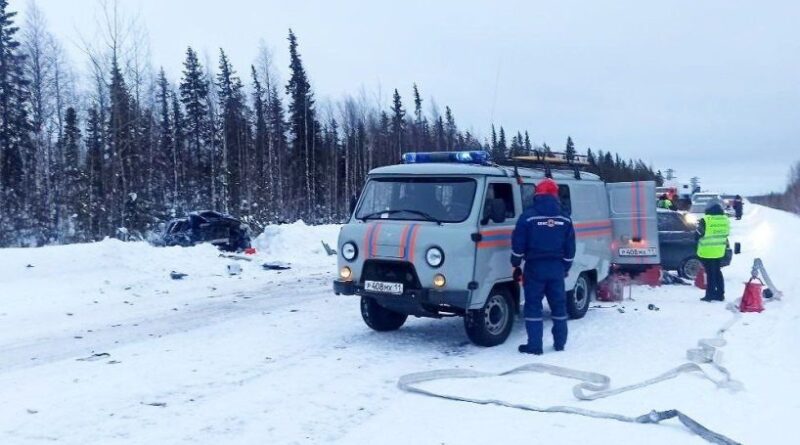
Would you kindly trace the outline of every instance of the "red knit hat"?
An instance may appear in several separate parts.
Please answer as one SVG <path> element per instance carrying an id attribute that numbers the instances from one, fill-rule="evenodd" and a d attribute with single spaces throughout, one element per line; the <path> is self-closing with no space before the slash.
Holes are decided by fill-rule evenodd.
<path id="1" fill-rule="evenodd" d="M 558 198 L 558 186 L 556 182 L 550 178 L 546 178 L 537 185 L 535 191 L 535 195 L 550 195 Z"/>

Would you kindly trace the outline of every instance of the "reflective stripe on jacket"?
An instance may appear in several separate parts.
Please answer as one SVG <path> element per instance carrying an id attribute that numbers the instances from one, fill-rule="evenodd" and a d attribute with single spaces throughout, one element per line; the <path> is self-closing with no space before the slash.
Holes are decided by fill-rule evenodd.
<path id="1" fill-rule="evenodd" d="M 730 223 L 728 217 L 724 215 L 712 215 L 706 214 L 702 219 L 704 227 L 704 232 L 698 241 L 697 254 L 698 257 L 708 259 L 716 259 L 724 257 L 727 245 L 727 241 L 730 231 Z"/>

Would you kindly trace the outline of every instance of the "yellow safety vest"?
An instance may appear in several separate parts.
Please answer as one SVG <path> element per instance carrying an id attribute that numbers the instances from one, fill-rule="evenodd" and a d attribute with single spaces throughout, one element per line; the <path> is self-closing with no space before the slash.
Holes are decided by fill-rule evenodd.
<path id="1" fill-rule="evenodd" d="M 728 217 L 724 215 L 706 215 L 702 218 L 705 222 L 705 235 L 699 239 L 697 250 L 697 255 L 699 258 L 712 259 L 716 259 L 724 257 L 727 244 L 727 239 L 730 232 L 730 223 Z"/>

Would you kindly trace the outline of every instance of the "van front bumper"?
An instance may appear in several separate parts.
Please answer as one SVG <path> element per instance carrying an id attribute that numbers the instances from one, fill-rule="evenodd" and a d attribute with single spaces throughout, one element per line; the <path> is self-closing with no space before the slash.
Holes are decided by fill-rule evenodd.
<path id="1" fill-rule="evenodd" d="M 335 295 L 357 295 L 375 298 L 378 303 L 386 308 L 414 315 L 425 316 L 436 316 L 438 312 L 450 308 L 460 312 L 468 307 L 470 294 L 468 290 L 423 288 L 419 289 L 407 289 L 401 294 L 397 295 L 366 291 L 361 284 L 351 281 L 334 280 L 333 287 Z"/>

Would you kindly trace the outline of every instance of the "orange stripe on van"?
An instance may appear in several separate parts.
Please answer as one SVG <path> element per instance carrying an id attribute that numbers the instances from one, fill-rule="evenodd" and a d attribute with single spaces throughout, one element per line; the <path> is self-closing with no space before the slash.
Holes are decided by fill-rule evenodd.
<path id="1" fill-rule="evenodd" d="M 493 230 L 489 230 L 480 232 L 483 236 L 504 235 L 510 235 L 513 233 L 513 229 L 497 229 Z"/>
<path id="2" fill-rule="evenodd" d="M 414 257 L 418 233 L 421 226 L 417 225 L 412 228 L 409 250 L 410 249 L 408 261 L 414 262 Z"/>
<path id="3" fill-rule="evenodd" d="M 406 240 L 408 233 L 408 231 L 411 226 L 412 225 L 406 225 L 403 229 L 400 238 L 400 242 L 398 250 L 398 256 L 399 258 L 403 258 L 407 247 L 406 244 Z"/>
<path id="4" fill-rule="evenodd" d="M 611 228 L 600 228 L 602 229 L 590 230 L 578 233 L 576 233 L 576 238 L 600 237 L 601 236 L 611 236 L 612 232 Z"/>
<path id="5" fill-rule="evenodd" d="M 490 248 L 501 247 L 511 247 L 511 240 L 509 239 L 507 240 L 502 240 L 484 241 L 477 244 L 478 249 Z"/>
<path id="6" fill-rule="evenodd" d="M 370 248 L 371 252 L 371 256 L 377 256 L 377 243 L 382 225 L 382 223 L 377 223 L 373 231 L 372 236 Z"/>

